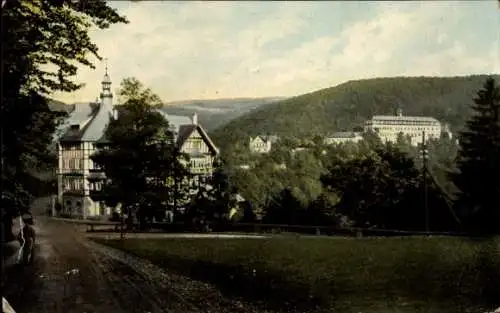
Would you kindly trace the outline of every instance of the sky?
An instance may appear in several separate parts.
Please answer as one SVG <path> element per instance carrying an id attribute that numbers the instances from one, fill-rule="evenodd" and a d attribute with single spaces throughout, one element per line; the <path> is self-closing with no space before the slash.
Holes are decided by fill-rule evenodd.
<path id="1" fill-rule="evenodd" d="M 114 89 L 118 88 L 121 80 L 127 77 L 135 77 L 161 97 L 164 102 L 192 99 L 293 96 L 333 86 L 351 80 L 375 77 L 402 76 L 447 76 L 500 73 L 500 6 L 496 0 L 450 2 L 446 1 L 367 2 L 313 1 L 304 2 L 198 1 L 112 1 L 108 3 L 129 19 L 129 24 L 112 25 L 108 30 L 91 30 L 91 39 L 98 45 L 100 55 L 107 58 Z M 75 81 L 87 84 L 77 92 L 54 95 L 54 98 L 68 103 L 92 101 L 99 95 L 105 64 L 95 59 L 96 70 L 81 66 Z"/>

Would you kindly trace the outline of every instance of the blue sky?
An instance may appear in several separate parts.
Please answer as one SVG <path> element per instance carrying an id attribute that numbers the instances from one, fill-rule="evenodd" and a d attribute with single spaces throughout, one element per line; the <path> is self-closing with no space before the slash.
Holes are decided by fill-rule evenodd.
<path id="1" fill-rule="evenodd" d="M 130 19 L 130 24 L 113 26 L 107 30 L 93 30 L 90 37 L 99 45 L 101 55 L 109 59 L 110 74 L 116 89 L 123 78 L 131 76 L 136 77 L 160 96 L 165 102 L 187 99 L 276 96 L 293 96 L 332 86 L 353 79 L 389 76 L 440 76 L 500 73 L 500 9 L 496 0 L 479 1 L 345 2 L 313 2 L 249 2 L 146 1 L 132 2 L 118 1 L 109 3 Z M 94 100 L 100 91 L 100 83 L 104 70 L 103 63 L 97 63 L 95 70 L 82 67 L 75 80 L 86 84 L 85 88 L 70 94 L 56 94 L 55 98 L 69 103 Z"/>

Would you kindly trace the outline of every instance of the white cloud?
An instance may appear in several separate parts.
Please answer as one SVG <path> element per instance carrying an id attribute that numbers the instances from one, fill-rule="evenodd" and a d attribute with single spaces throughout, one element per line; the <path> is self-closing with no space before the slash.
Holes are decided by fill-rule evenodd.
<path id="1" fill-rule="evenodd" d="M 132 22 L 127 25 L 114 25 L 110 30 L 92 32 L 92 38 L 100 48 L 100 54 L 110 59 L 110 73 L 116 86 L 123 77 L 135 76 L 167 100 L 198 98 L 294 95 L 339 83 L 351 79 L 379 76 L 408 75 L 450 75 L 496 71 L 500 72 L 498 43 L 479 49 L 466 42 L 462 34 L 454 29 L 467 14 L 467 6 L 444 2 L 398 3 L 382 2 L 376 15 L 366 20 L 352 19 L 342 25 L 341 31 L 328 31 L 328 26 L 337 22 L 327 22 L 328 12 L 321 16 L 312 14 L 311 7 L 322 3 L 276 3 L 265 13 L 252 16 L 253 9 L 266 4 L 257 2 L 157 2 L 121 3 L 123 13 Z M 103 64 L 98 64 L 97 70 L 81 69 L 77 80 L 88 83 L 87 87 L 75 93 L 56 97 L 66 102 L 92 100 L 99 91 L 99 82 L 103 73 Z M 323 23 L 327 31 L 320 34 L 311 33 L 308 26 Z M 295 45 L 282 48 L 279 42 L 295 38 Z"/>

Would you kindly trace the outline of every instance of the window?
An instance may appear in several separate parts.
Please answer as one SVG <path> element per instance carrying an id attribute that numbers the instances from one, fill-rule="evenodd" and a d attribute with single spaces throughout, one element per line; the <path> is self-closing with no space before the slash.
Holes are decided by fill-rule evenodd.
<path id="1" fill-rule="evenodd" d="M 89 189 L 93 191 L 100 191 L 102 188 L 102 182 L 92 182 L 90 183 L 89 184 Z"/>

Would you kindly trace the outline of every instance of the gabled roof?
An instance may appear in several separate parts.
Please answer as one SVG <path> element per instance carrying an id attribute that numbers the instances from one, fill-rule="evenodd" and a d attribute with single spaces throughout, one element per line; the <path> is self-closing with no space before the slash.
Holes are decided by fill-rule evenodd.
<path id="1" fill-rule="evenodd" d="M 189 137 L 194 131 L 197 127 L 197 125 L 192 124 L 190 125 L 182 125 L 180 126 L 177 138 L 176 143 L 178 146 L 182 146 Z"/>
<path id="2" fill-rule="evenodd" d="M 275 135 L 259 135 L 254 138 L 250 138 L 251 140 L 255 140 L 255 139 L 259 138 L 263 141 L 265 142 L 269 142 L 274 143 L 279 140 L 279 137 Z"/>
<path id="3" fill-rule="evenodd" d="M 62 142 L 69 142 L 82 141 L 84 135 L 87 130 L 94 122 L 95 117 L 98 115 L 99 108 L 97 104 L 93 103 L 79 103 L 74 105 L 74 110 L 70 113 L 68 118 L 58 127 L 57 133 L 62 133 L 62 136 L 59 138 L 54 138 Z"/>
<path id="4" fill-rule="evenodd" d="M 182 147 L 182 146 L 193 132 L 197 130 L 208 145 L 211 151 L 216 154 L 218 153 L 218 150 L 206 132 L 201 125 L 197 124 L 190 124 L 188 125 L 181 125 L 179 129 L 179 132 L 177 138 L 176 143 L 178 147 Z"/>
<path id="5" fill-rule="evenodd" d="M 274 143 L 279 140 L 279 137 L 275 135 L 260 135 L 259 137 L 263 139 L 264 141 L 268 141 L 272 143 Z"/>

